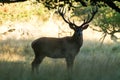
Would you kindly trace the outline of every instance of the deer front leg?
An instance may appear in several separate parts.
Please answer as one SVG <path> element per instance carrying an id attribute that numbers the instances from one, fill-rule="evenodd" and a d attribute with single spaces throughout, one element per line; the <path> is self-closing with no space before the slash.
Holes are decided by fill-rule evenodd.
<path id="1" fill-rule="evenodd" d="M 75 57 L 73 56 L 68 56 L 70 57 L 66 57 L 67 68 L 68 72 L 68 76 L 69 80 L 73 79 L 72 78 L 72 74 L 74 61 Z"/>

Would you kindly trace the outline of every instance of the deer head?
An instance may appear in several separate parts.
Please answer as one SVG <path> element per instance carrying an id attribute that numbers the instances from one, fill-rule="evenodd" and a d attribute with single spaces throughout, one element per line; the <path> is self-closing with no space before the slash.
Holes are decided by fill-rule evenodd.
<path id="1" fill-rule="evenodd" d="M 93 8 L 91 12 L 89 13 L 91 14 L 88 14 L 87 18 L 83 20 L 83 23 L 79 26 L 74 23 L 74 20 L 72 23 L 69 18 L 67 20 L 65 17 L 66 10 L 63 8 L 58 8 L 58 11 L 60 15 L 67 24 L 69 24 L 69 27 L 74 30 L 75 33 L 73 34 L 76 35 L 80 36 L 81 35 L 83 30 L 88 28 L 90 22 L 91 22 L 98 10 L 98 7 L 96 5 L 95 8 Z M 91 16 L 90 17 L 90 15 L 91 15 Z"/>

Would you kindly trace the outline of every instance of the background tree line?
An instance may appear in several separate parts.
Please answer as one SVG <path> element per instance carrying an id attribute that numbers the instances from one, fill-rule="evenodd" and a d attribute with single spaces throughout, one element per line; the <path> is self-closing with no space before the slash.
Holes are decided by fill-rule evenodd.
<path id="1" fill-rule="evenodd" d="M 91 7 L 97 5 L 99 8 L 99 10 L 96 16 L 93 21 L 93 24 L 97 26 L 96 27 L 92 26 L 90 27 L 93 29 L 100 32 L 103 32 L 103 35 L 102 40 L 104 40 L 104 38 L 108 35 L 110 35 L 112 40 L 116 41 L 120 39 L 119 37 L 120 29 L 120 1 L 118 0 L 34 0 L 36 1 L 43 4 L 44 6 L 50 10 L 57 10 L 58 7 L 62 7 L 67 6 L 68 10 L 68 11 L 72 11 L 70 16 L 72 17 L 75 16 L 79 17 L 81 16 L 85 16 L 83 15 L 89 13 L 89 12 L 91 9 Z M 3 4 L 7 2 L 7 3 L 16 2 L 27 1 L 25 0 L 0 0 Z M 117 34 L 119 35 L 116 35 Z"/>

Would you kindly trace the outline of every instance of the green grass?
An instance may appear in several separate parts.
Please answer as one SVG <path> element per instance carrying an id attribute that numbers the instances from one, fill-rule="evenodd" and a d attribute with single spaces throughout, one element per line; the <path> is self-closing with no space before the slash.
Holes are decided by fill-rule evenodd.
<path id="1" fill-rule="evenodd" d="M 31 63 L 34 57 L 33 52 L 30 46 L 31 40 L 6 40 L 0 42 L 0 80 L 66 80 L 67 78 L 66 65 L 64 59 L 57 59 L 45 58 L 41 64 L 39 68 L 39 74 L 35 75 L 31 74 Z M 101 46 L 100 46 L 98 42 L 84 41 L 84 44 L 80 52 L 77 56 L 75 60 L 74 68 L 73 71 L 73 75 L 72 75 L 74 80 L 119 80 L 120 78 L 120 45 L 118 44 L 105 44 Z"/>

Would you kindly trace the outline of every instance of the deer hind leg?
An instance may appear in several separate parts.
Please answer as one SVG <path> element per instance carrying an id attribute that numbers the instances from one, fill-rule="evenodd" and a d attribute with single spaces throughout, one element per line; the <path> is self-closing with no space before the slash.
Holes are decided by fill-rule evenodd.
<path id="1" fill-rule="evenodd" d="M 39 70 L 39 64 L 41 63 L 45 56 L 39 56 L 35 55 L 35 57 L 32 63 L 32 72 L 38 72 Z"/>

